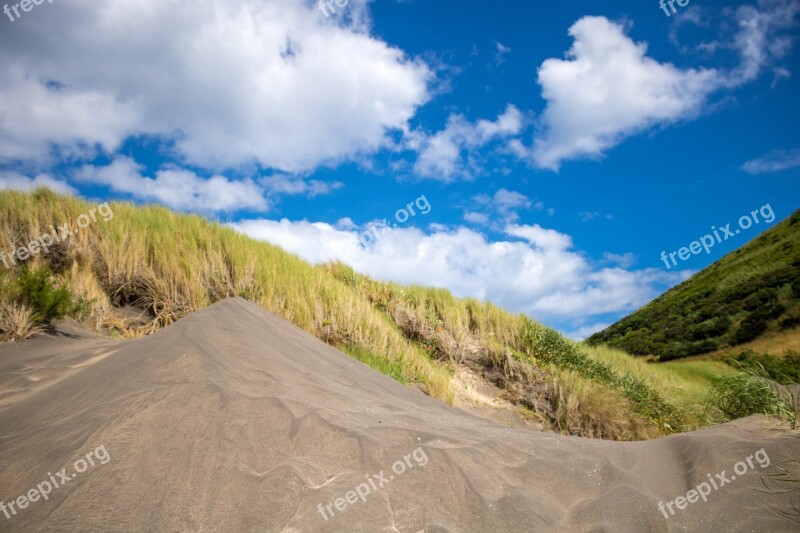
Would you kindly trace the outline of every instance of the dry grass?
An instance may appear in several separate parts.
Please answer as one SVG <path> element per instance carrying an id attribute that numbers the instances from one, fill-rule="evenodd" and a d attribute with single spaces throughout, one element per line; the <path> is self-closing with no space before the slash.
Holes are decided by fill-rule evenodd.
<path id="1" fill-rule="evenodd" d="M 555 415 L 553 425 L 558 432 L 588 437 L 615 440 L 629 440 L 658 437 L 659 431 L 631 409 L 630 403 L 616 390 L 593 383 L 572 372 L 565 372 L 553 383 L 555 394 Z"/>
<path id="2" fill-rule="evenodd" d="M 729 373 L 733 371 L 729 366 L 719 362 L 686 360 L 657 363 L 648 362 L 645 358 L 632 356 L 620 350 L 600 345 L 592 347 L 585 346 L 586 350 L 592 357 L 610 364 L 615 368 L 637 377 L 669 399 L 684 413 L 687 429 L 701 427 L 705 423 L 703 398 L 708 395 L 715 375 Z"/>
<path id="3" fill-rule="evenodd" d="M 0 341 L 7 342 L 14 342 L 24 340 L 29 338 L 41 330 L 33 324 L 33 311 L 28 307 L 14 303 L 0 302 Z"/>
<path id="4" fill-rule="evenodd" d="M 800 328 L 794 328 L 789 330 L 777 332 L 769 332 L 750 342 L 709 353 L 698 357 L 707 358 L 719 358 L 727 356 L 734 356 L 746 351 L 751 351 L 762 354 L 768 353 L 780 357 L 789 350 L 800 352 Z"/>
<path id="5" fill-rule="evenodd" d="M 239 295 L 261 305 L 328 343 L 346 350 L 371 366 L 447 402 L 452 402 L 452 363 L 465 363 L 482 370 L 484 377 L 505 389 L 516 403 L 534 410 L 560 431 L 587 436 L 618 439 L 650 438 L 662 431 L 655 419 L 646 420 L 633 413 L 635 399 L 590 376 L 572 374 L 573 367 L 559 367 L 559 358 L 546 357 L 554 344 L 565 345 L 556 334 L 547 336 L 552 344 L 541 344 L 530 336 L 531 327 L 541 332 L 547 330 L 527 318 L 472 299 L 457 299 L 444 290 L 379 282 L 360 275 L 338 262 L 315 267 L 270 244 L 259 242 L 197 216 L 178 215 L 160 207 L 138 207 L 125 203 L 112 203 L 114 218 L 108 222 L 97 221 L 73 236 L 69 243 L 31 261 L 48 265 L 74 294 L 93 302 L 87 325 L 124 338 L 149 334 L 223 298 Z M 74 224 L 77 217 L 92 208 L 90 203 L 41 190 L 30 194 L 0 191 L 0 250 L 11 250 L 49 231 L 51 225 Z M 650 376 L 636 363 L 615 361 L 621 375 L 639 376 L 662 395 L 681 386 Z M 9 276 L 0 276 L 1 324 L 9 323 L 9 331 L 24 332 L 25 311 L 10 306 L 1 289 Z"/>

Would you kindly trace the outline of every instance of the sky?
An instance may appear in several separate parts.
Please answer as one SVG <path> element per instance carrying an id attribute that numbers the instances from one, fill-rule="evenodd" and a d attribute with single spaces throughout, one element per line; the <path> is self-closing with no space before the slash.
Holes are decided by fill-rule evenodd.
<path id="1" fill-rule="evenodd" d="M 137 0 L 49 1 L 24 5 L 0 2 L 0 189 L 29 190 L 40 185 L 91 200 L 122 200 L 196 213 L 277 245 L 315 263 L 338 259 L 377 279 L 447 288 L 459 297 L 474 297 L 530 316 L 578 340 L 606 327 L 784 219 L 800 206 L 800 66 L 797 47 L 800 0 L 721 1 L 689 0 L 686 5 L 636 1 L 507 2 L 388 0 L 331 0 L 329 4 L 294 0 Z M 730 223 L 731 238 L 714 237 L 707 251 L 675 253 Z M 757 218 L 746 230 L 740 217 Z"/>

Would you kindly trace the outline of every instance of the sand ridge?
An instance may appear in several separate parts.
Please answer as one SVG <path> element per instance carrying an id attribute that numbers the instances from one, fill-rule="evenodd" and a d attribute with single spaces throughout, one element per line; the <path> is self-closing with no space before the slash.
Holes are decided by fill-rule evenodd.
<path id="1" fill-rule="evenodd" d="M 639 443 L 615 443 L 507 427 L 448 406 L 376 372 L 255 305 L 238 298 L 225 300 L 147 338 L 125 342 L 94 338 L 42 340 L 0 349 L 0 499 L 7 502 L 101 445 L 111 457 L 107 464 L 96 464 L 63 487 L 8 519 L 0 512 L 0 531 L 428 531 L 796 531 L 798 525 L 774 515 L 769 508 L 789 509 L 789 495 L 764 494 L 761 476 L 771 470 L 757 468 L 665 521 L 656 504 L 681 496 L 711 474 L 722 472 L 763 447 L 773 464 L 800 457 L 799 438 L 759 416 L 692 433 Z M 361 499 L 326 520 L 318 510 L 382 471 L 388 478 L 397 461 L 406 462 L 406 471 Z M 427 464 L 410 466 L 408 456 L 421 447 Z"/>

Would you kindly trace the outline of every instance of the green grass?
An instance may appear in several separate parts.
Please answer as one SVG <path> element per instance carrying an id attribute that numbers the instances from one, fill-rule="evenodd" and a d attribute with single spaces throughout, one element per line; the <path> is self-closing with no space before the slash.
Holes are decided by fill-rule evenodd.
<path id="1" fill-rule="evenodd" d="M 775 356 L 770 354 L 759 354 L 752 351 L 744 351 L 734 355 L 728 356 L 722 359 L 726 363 L 735 368 L 748 369 L 760 369 L 764 371 L 769 378 L 781 384 L 800 383 L 800 352 L 787 350 L 782 357 Z"/>
<path id="2" fill-rule="evenodd" d="M 723 376 L 716 377 L 707 398 L 707 406 L 710 416 L 719 416 L 725 421 L 760 413 L 779 417 L 789 422 L 793 430 L 797 428 L 798 414 L 797 398 L 785 388 L 779 386 L 771 380 L 768 373 L 761 367 L 754 367 Z"/>
<path id="3" fill-rule="evenodd" d="M 404 377 L 402 365 L 399 363 L 369 352 L 363 349 L 346 346 L 341 348 L 347 354 L 375 370 L 388 376 L 403 384 L 408 383 L 408 380 Z"/>

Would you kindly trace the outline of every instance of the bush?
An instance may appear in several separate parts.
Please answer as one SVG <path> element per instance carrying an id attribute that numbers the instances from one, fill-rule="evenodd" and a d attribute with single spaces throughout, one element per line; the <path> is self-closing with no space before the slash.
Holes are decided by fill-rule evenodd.
<path id="1" fill-rule="evenodd" d="M 779 327 L 782 331 L 784 330 L 791 329 L 800 325 L 800 315 L 796 315 L 787 317 L 781 321 Z"/>
<path id="2" fill-rule="evenodd" d="M 732 338 L 732 344 L 736 345 L 745 343 L 755 339 L 763 332 L 767 329 L 767 320 L 757 313 L 753 313 L 742 322 Z"/>
<path id="3" fill-rule="evenodd" d="M 83 300 L 73 301 L 71 293 L 65 285 L 56 286 L 50 270 L 44 267 L 33 270 L 25 267 L 16 281 L 16 300 L 18 304 L 24 305 L 32 309 L 32 321 L 36 325 L 51 327 L 53 322 L 70 315 L 82 312 L 88 306 Z"/>

